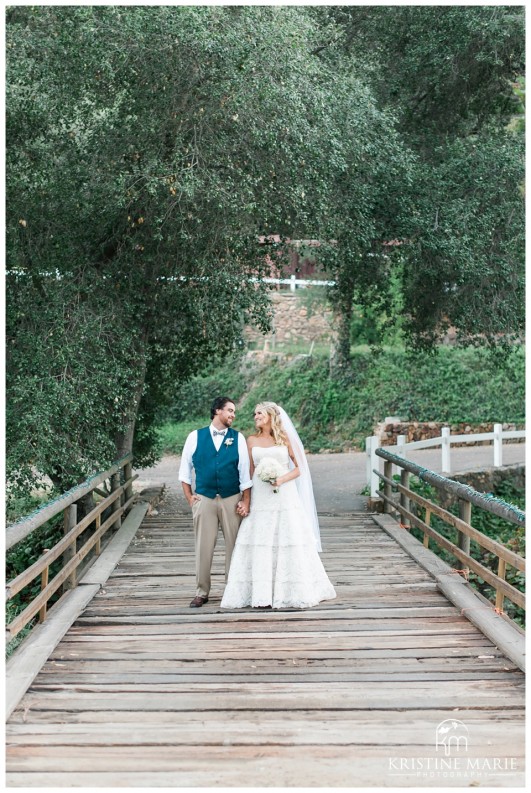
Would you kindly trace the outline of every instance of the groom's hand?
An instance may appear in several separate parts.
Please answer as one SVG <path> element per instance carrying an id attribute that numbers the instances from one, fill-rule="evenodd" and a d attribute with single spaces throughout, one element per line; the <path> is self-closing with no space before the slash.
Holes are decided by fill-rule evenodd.
<path id="1" fill-rule="evenodd" d="M 188 500 L 188 502 L 191 508 L 197 501 L 198 503 L 201 499 L 199 495 L 195 494 L 193 494 Z"/>
<path id="2" fill-rule="evenodd" d="M 249 513 L 249 505 L 244 502 L 245 501 L 240 500 L 237 504 L 236 509 L 237 514 L 238 514 L 242 517 L 246 517 Z"/>

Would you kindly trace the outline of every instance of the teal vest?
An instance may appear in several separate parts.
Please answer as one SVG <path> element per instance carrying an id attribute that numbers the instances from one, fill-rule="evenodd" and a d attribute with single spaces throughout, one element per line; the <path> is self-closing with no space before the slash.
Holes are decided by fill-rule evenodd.
<path id="1" fill-rule="evenodd" d="M 228 428 L 218 453 L 214 444 L 209 427 L 197 430 L 197 447 L 192 457 L 193 464 L 196 476 L 196 492 L 209 498 L 214 498 L 218 494 L 225 499 L 240 492 L 240 484 L 238 466 L 239 459 L 238 446 L 238 432 Z M 225 444 L 228 439 L 232 439 L 232 444 Z"/>

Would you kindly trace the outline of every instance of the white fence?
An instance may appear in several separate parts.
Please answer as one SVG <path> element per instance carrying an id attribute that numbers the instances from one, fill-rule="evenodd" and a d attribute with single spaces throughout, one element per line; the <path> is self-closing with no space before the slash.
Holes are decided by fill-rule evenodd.
<path id="1" fill-rule="evenodd" d="M 295 275 L 292 275 L 288 278 L 277 278 L 267 277 L 260 279 L 262 281 L 266 283 L 273 283 L 279 285 L 289 285 L 291 292 L 295 292 L 297 287 L 305 288 L 309 286 L 331 286 L 335 285 L 335 281 L 304 279 L 297 279 Z"/>
<path id="2" fill-rule="evenodd" d="M 473 443 L 480 441 L 488 441 L 493 443 L 493 467 L 499 467 L 503 465 L 502 441 L 526 438 L 526 430 L 502 431 L 502 424 L 494 424 L 493 432 L 472 434 L 450 435 L 450 427 L 443 427 L 441 436 L 424 440 L 406 443 L 406 436 L 398 436 L 396 446 L 385 448 L 406 459 L 409 451 L 414 450 L 441 447 L 442 474 L 451 474 L 451 444 Z M 380 470 L 380 459 L 376 454 L 376 449 L 380 447 L 380 439 L 377 435 L 366 438 L 367 466 L 367 484 L 370 488 L 371 497 L 378 497 L 379 482 L 378 475 L 374 473 L 375 469 Z"/>

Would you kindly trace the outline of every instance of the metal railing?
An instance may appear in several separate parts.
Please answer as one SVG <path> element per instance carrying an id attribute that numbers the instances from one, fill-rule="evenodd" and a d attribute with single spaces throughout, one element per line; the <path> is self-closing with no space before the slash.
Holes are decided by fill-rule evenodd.
<path id="1" fill-rule="evenodd" d="M 102 537 L 111 529 L 120 528 L 122 517 L 128 512 L 136 497 L 131 485 L 138 475 L 132 475 L 132 455 L 129 454 L 117 462 L 107 471 L 97 474 L 53 501 L 35 511 L 28 516 L 7 527 L 6 536 L 6 549 L 10 549 L 59 513 L 63 513 L 64 536 L 50 549 L 46 549 L 40 558 L 6 584 L 6 599 L 8 603 L 18 594 L 40 577 L 40 591 L 31 598 L 23 610 L 13 618 L 6 628 L 8 640 L 12 639 L 38 615 L 40 623 L 46 619 L 49 601 L 62 586 L 64 593 L 77 585 L 79 567 L 94 548 L 95 557 L 100 554 Z M 77 516 L 77 501 L 96 491 L 102 499 L 88 514 L 78 521 Z M 61 565 L 50 582 L 49 578 L 50 565 L 61 558 Z M 99 488 L 107 479 L 109 483 L 108 493 Z M 81 547 L 77 547 L 78 540 L 85 531 Z M 102 522 L 104 512 L 110 513 Z"/>
<path id="2" fill-rule="evenodd" d="M 443 473 L 448 474 L 452 472 L 451 459 L 451 445 L 456 444 L 469 444 L 488 441 L 493 444 L 493 467 L 499 467 L 503 466 L 503 441 L 526 438 L 526 430 L 513 430 L 503 431 L 502 424 L 496 423 L 493 428 L 493 432 L 484 433 L 451 435 L 450 427 L 443 427 L 440 436 L 419 441 L 406 442 L 406 436 L 398 436 L 396 445 L 392 448 L 400 457 L 407 458 L 408 451 L 441 447 L 441 466 Z M 370 489 L 371 497 L 376 497 L 379 484 L 377 475 L 373 469 L 379 469 L 379 462 L 377 451 L 381 446 L 380 438 L 376 436 L 369 436 L 366 440 L 367 466 L 367 484 Z"/>
<path id="3" fill-rule="evenodd" d="M 400 516 L 405 529 L 414 526 L 423 532 L 423 545 L 428 548 L 430 539 L 457 558 L 466 567 L 461 571 L 467 578 L 470 569 L 495 590 L 495 608 L 503 613 L 505 597 L 521 608 L 525 609 L 525 596 L 521 591 L 506 581 L 507 566 L 511 566 L 521 573 L 525 573 L 525 559 L 471 526 L 472 505 L 519 526 L 525 526 L 525 513 L 515 506 L 487 494 L 481 493 L 466 485 L 454 481 L 402 458 L 385 449 L 376 449 L 376 455 L 384 461 L 384 474 L 376 469 L 375 474 L 383 483 L 383 489 L 376 494 L 384 500 L 384 513 L 397 512 Z M 458 499 L 459 507 L 459 517 L 432 501 L 423 497 L 410 488 L 410 473 L 437 489 Z M 471 539 L 483 549 L 495 555 L 498 560 L 497 574 L 471 556 L 470 551 Z M 445 537 L 431 525 L 432 514 L 456 530 L 455 543 Z M 393 480 L 393 465 L 400 469 L 400 482 Z M 424 520 L 419 517 L 417 510 L 413 511 L 411 507 L 412 502 L 424 511 Z M 398 498 L 393 497 L 393 491 L 398 492 Z"/>

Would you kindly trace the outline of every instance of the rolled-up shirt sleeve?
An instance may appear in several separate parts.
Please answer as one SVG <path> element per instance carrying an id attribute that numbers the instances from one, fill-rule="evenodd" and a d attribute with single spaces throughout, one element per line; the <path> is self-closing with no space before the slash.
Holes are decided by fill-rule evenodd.
<path id="1" fill-rule="evenodd" d="M 239 473 L 240 489 L 242 492 L 252 487 L 252 481 L 250 475 L 250 463 L 248 450 L 246 441 L 242 433 L 238 432 L 238 453 L 239 457 L 238 468 Z"/>
<path id="2" fill-rule="evenodd" d="M 192 484 L 192 473 L 193 465 L 192 458 L 197 446 L 197 431 L 195 430 L 188 435 L 184 445 L 181 457 L 181 462 L 179 470 L 179 480 L 190 485 Z"/>

